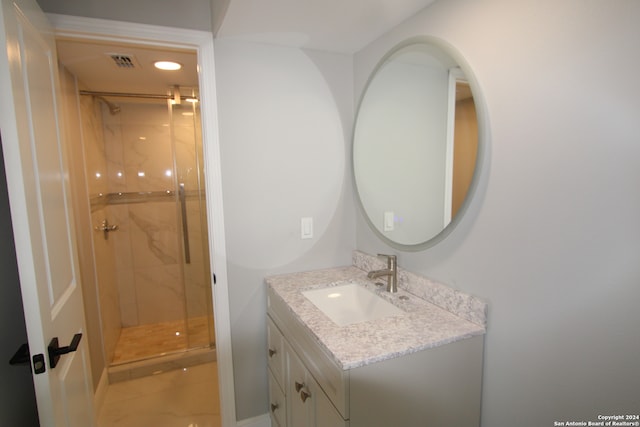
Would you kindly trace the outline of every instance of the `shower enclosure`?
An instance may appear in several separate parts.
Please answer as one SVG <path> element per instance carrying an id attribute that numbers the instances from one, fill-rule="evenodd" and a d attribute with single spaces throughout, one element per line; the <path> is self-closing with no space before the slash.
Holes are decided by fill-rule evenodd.
<path id="1" fill-rule="evenodd" d="M 105 357 L 108 365 L 115 366 L 200 349 L 213 349 L 215 344 L 207 231 L 200 118 L 196 90 L 192 88 L 172 88 L 171 95 L 155 96 L 128 94 L 110 94 L 81 91 L 80 99 L 87 184 L 91 206 L 93 243 Z"/>

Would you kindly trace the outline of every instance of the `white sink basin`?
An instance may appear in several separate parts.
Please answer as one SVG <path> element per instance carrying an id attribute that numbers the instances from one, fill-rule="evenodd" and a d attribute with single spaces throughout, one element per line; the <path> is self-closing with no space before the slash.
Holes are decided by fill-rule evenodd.
<path id="1" fill-rule="evenodd" d="M 302 292 L 304 296 L 310 300 L 313 304 L 339 326 L 344 326 L 356 323 L 368 321 L 394 315 L 403 314 L 402 310 L 360 285 L 352 283 L 348 284 L 312 290 Z"/>

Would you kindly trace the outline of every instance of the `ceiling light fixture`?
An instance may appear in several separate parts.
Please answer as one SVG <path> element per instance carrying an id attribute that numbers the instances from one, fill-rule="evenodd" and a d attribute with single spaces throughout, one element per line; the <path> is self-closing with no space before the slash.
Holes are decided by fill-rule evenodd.
<path id="1" fill-rule="evenodd" d="M 154 64 L 155 67 L 161 70 L 173 71 L 178 70 L 182 68 L 182 65 L 176 62 L 170 61 L 156 61 Z"/>

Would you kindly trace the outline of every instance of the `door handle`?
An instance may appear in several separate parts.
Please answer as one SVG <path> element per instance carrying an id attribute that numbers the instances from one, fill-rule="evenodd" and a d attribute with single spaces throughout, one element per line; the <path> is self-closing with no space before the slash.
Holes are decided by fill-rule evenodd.
<path id="1" fill-rule="evenodd" d="M 23 343 L 9 361 L 10 365 L 24 365 L 30 363 L 30 356 L 28 343 Z"/>
<path id="2" fill-rule="evenodd" d="M 61 355 L 76 351 L 81 340 L 83 334 L 79 333 L 75 334 L 70 345 L 69 346 L 61 347 L 59 346 L 58 337 L 54 337 L 49 344 L 48 349 L 50 368 L 52 369 L 56 367 Z"/>
<path id="3" fill-rule="evenodd" d="M 189 234 L 188 230 L 187 209 L 186 200 L 185 185 L 184 183 L 179 183 L 179 199 L 181 212 L 182 230 L 185 263 L 190 265 L 190 257 Z"/>
<path id="4" fill-rule="evenodd" d="M 23 343 L 9 361 L 10 365 L 31 365 L 31 361 L 30 352 L 29 348 L 28 343 Z M 40 374 L 45 372 L 46 368 L 43 354 L 37 354 L 33 356 L 33 372 L 36 374 Z"/>

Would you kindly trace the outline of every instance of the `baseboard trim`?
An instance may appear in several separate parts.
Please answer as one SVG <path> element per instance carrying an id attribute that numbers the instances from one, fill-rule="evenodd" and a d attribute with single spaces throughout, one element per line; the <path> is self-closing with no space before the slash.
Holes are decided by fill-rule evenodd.
<path id="1" fill-rule="evenodd" d="M 96 416 L 99 414 L 103 406 L 105 400 L 108 387 L 109 384 L 108 379 L 108 374 L 106 369 L 103 369 L 102 373 L 99 380 L 98 385 L 95 391 L 94 396 L 94 407 Z"/>
<path id="2" fill-rule="evenodd" d="M 271 421 L 269 413 L 248 419 L 241 420 L 236 423 L 236 427 L 271 427 Z"/>

